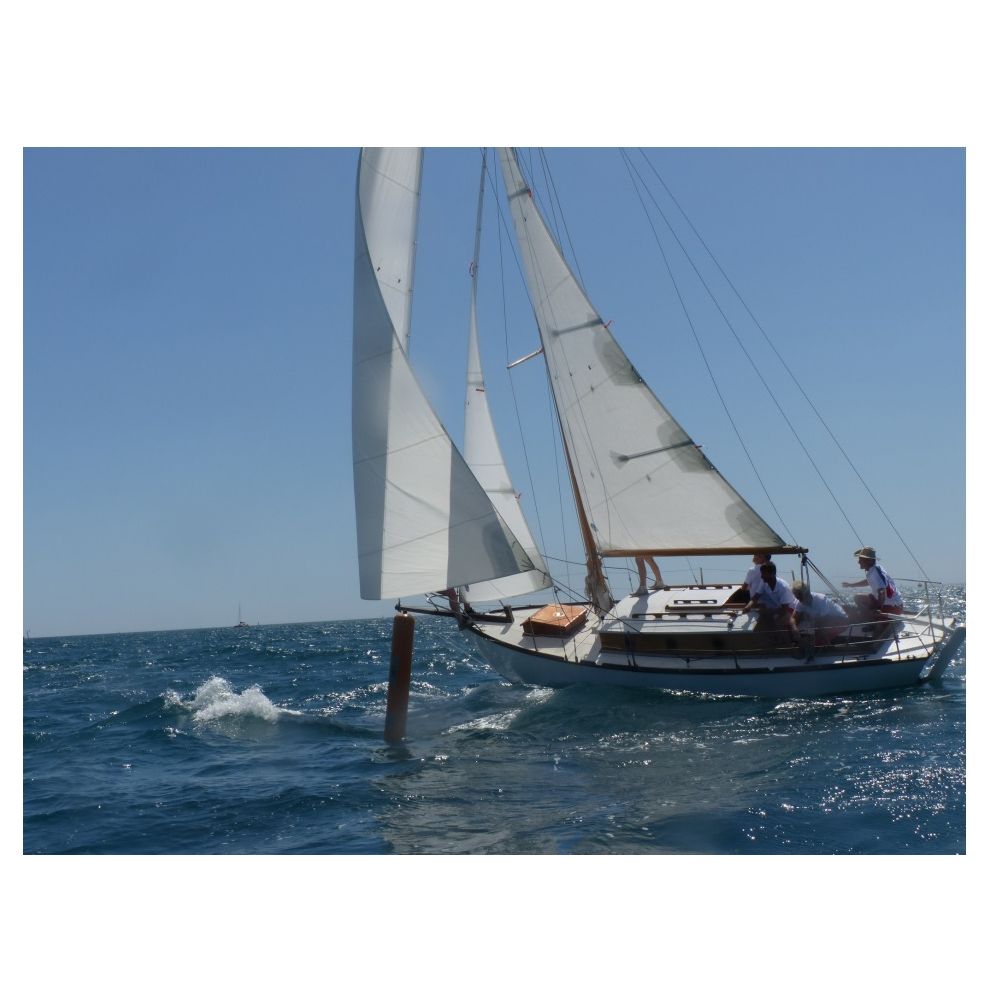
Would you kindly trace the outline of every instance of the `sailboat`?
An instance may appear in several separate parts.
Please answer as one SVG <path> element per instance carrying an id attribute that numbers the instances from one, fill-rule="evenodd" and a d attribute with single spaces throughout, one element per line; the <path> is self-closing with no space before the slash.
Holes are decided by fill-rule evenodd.
<path id="1" fill-rule="evenodd" d="M 238 608 L 238 621 L 236 625 L 232 626 L 234 628 L 248 628 L 250 627 L 249 623 L 245 622 L 242 616 L 241 606 L 239 603 Z"/>
<path id="2" fill-rule="evenodd" d="M 914 612 L 871 621 L 852 613 L 848 627 L 825 643 L 759 630 L 756 616 L 744 614 L 738 583 L 694 583 L 615 598 L 605 566 L 605 558 L 692 556 L 789 555 L 798 557 L 804 582 L 815 568 L 805 547 L 787 543 L 725 479 L 638 373 L 588 297 L 547 224 L 512 148 L 499 148 L 498 159 L 519 254 L 535 317 L 548 381 L 585 555 L 585 593 L 547 604 L 512 603 L 516 599 L 558 585 L 532 538 L 497 441 L 480 362 L 476 308 L 481 198 L 480 192 L 468 337 L 465 449 L 460 452 L 437 416 L 413 371 L 408 352 L 423 155 L 419 148 L 362 149 L 358 166 L 355 245 L 352 435 L 361 597 L 367 599 L 398 598 L 397 610 L 451 617 L 481 657 L 510 681 L 528 685 L 600 684 L 718 695 L 806 697 L 908 686 L 938 679 L 964 640 L 965 625 L 940 612 L 936 597 Z M 426 606 L 402 605 L 417 593 L 430 596 Z"/>

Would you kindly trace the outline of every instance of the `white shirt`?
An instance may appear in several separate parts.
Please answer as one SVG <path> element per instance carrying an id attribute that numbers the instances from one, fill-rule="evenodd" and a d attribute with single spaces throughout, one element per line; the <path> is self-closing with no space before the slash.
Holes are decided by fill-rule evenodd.
<path id="1" fill-rule="evenodd" d="M 758 609 L 777 610 L 783 607 L 789 607 L 797 610 L 798 602 L 789 587 L 782 580 L 778 579 L 772 589 L 765 581 L 761 582 L 761 589 L 759 593 L 759 600 Z"/>
<path id="2" fill-rule="evenodd" d="M 810 604 L 801 603 L 798 610 L 814 619 L 835 618 L 848 619 L 845 610 L 835 601 L 823 594 L 813 593 Z"/>
<path id="3" fill-rule="evenodd" d="M 764 587 L 760 571 L 760 566 L 754 564 L 750 570 L 746 573 L 744 585 L 748 587 L 750 599 L 754 597 L 756 593 Z"/>
<path id="4" fill-rule="evenodd" d="M 875 563 L 866 572 L 866 579 L 873 594 L 882 606 L 903 606 L 903 599 L 898 590 L 894 581 L 879 564 Z"/>

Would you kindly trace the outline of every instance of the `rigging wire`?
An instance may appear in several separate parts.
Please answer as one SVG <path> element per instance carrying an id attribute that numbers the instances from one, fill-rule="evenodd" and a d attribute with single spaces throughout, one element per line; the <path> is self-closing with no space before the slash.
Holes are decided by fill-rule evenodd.
<path id="1" fill-rule="evenodd" d="M 796 545 L 795 537 L 775 504 L 771 495 L 739 430 L 737 422 L 733 417 L 716 378 L 674 274 L 670 261 L 636 182 L 638 174 L 624 150 L 619 150 L 622 156 L 634 188 L 663 259 L 683 312 L 701 356 L 716 394 L 723 408 L 750 466 L 780 523 Z M 665 216 L 664 220 L 670 228 Z"/>
<path id="2" fill-rule="evenodd" d="M 538 207 L 543 206 L 540 211 L 553 238 L 559 247 L 563 246 L 560 229 L 562 221 L 566 233 L 566 224 L 563 220 L 563 210 L 549 174 L 549 167 L 545 152 L 542 147 L 537 147 L 537 154 L 541 167 L 546 188 L 546 196 L 529 181 L 528 185 L 530 193 Z M 531 147 L 525 150 L 527 163 L 523 176 L 535 179 L 536 173 L 533 164 L 533 156 Z M 561 222 L 556 218 L 559 210 L 561 217 Z"/>
<path id="3" fill-rule="evenodd" d="M 835 597 L 839 598 L 843 598 L 842 591 L 833 584 L 831 580 L 826 577 L 820 568 L 813 563 L 805 554 L 804 562 L 829 588 Z"/>
<path id="4" fill-rule="evenodd" d="M 580 509 L 583 509 L 583 502 L 575 479 L 582 478 L 582 471 L 579 466 L 576 471 L 576 477 L 572 477 L 572 492 L 574 496 L 576 506 Z M 582 407 L 578 405 L 575 410 L 581 419 L 581 426 L 588 440 L 592 440 L 592 435 L 589 427 L 587 423 L 586 416 Z M 599 465 L 597 455 L 591 449 L 591 460 L 594 464 L 600 481 L 604 482 L 605 478 Z M 544 287 L 543 292 L 548 306 L 551 310 L 551 318 L 553 320 L 550 294 L 548 289 Z M 522 172 L 522 167 L 519 163 L 519 168 L 523 180 L 531 194 L 533 190 L 531 183 Z M 606 512 L 606 515 L 610 520 L 614 513 L 611 505 L 609 505 Z M 571 462 L 578 462 L 577 456 L 567 453 L 568 457 Z M 575 399 L 580 400 L 580 394 L 574 388 L 574 395 Z M 531 302 L 535 316 L 536 306 L 530 295 Z M 562 444 L 566 445 L 563 435 L 563 428 L 561 428 Z M 539 274 L 534 276 L 539 278 L 542 284 L 543 279 L 543 275 Z M 573 372 L 570 376 L 573 383 Z M 528 291 L 528 282 L 525 283 Z M 589 552 L 589 558 L 593 553 Z M 537 319 L 537 324 L 539 327 L 539 322 Z M 558 423 L 560 418 L 558 413 Z"/>
<path id="5" fill-rule="evenodd" d="M 498 252 L 501 304 L 504 344 L 507 364 L 509 360 L 508 324 L 507 317 L 507 302 L 503 261 L 503 248 L 501 226 L 496 226 L 498 245 Z M 535 501 L 535 488 L 532 475 L 532 470 L 522 426 L 521 417 L 513 379 L 509 371 L 509 384 L 523 452 L 531 494 Z M 541 547 L 545 552 L 546 546 L 539 509 L 539 505 L 534 505 Z M 493 188 L 491 175 L 487 168 L 486 151 L 483 151 L 483 167 L 486 179 Z"/>
<path id="6" fill-rule="evenodd" d="M 540 151 L 540 158 L 543 165 L 543 170 L 548 189 L 548 199 L 552 207 L 554 200 L 560 211 L 561 223 L 566 236 L 571 258 L 574 264 L 582 289 L 586 288 L 577 253 L 567 225 L 566 217 L 553 178 L 545 152 L 541 146 Z M 557 238 L 558 245 L 564 246 L 558 231 Z"/>
<path id="7" fill-rule="evenodd" d="M 662 208 L 646 187 L 645 182 L 623 149 L 621 152 L 628 169 L 634 172 L 667 226 L 668 229 L 680 248 L 685 258 L 691 266 L 708 295 L 725 322 L 728 328 L 766 390 L 768 395 L 773 401 L 785 422 L 791 431 L 812 467 L 818 475 L 824 486 L 849 527 L 861 546 L 863 543 L 858 532 L 852 523 L 838 499 L 835 495 L 821 471 L 810 454 L 777 397 L 772 391 L 768 383 L 746 347 L 706 281 L 702 275 L 668 219 Z M 764 487 L 764 492 L 768 492 L 761 478 L 760 485 Z M 693 324 L 691 332 L 695 332 Z M 741 437 L 737 429 L 737 437 Z M 680 299 L 680 293 L 678 289 L 678 296 Z M 654 228 L 655 237 L 656 232 Z"/>
<path id="8" fill-rule="evenodd" d="M 548 192 L 547 204 L 552 223 L 552 229 L 559 246 L 561 244 L 560 233 L 560 224 L 558 223 L 553 196 L 551 195 L 552 187 L 548 175 L 548 166 L 545 154 L 543 148 L 539 147 L 537 151 L 539 160 L 542 170 L 545 184 Z"/>
<path id="9" fill-rule="evenodd" d="M 574 380 L 573 373 L 568 374 L 573 387 L 575 403 L 574 409 L 580 418 L 580 426 L 586 436 L 586 441 L 591 441 L 593 437 L 584 408 L 581 404 L 581 394 L 573 385 Z M 609 534 L 612 530 L 612 519 L 614 518 L 625 527 L 619 512 L 611 501 L 612 497 L 606 494 L 607 503 L 605 513 Z M 573 272 L 570 268 L 570 262 L 564 261 L 573 279 L 579 286 L 582 293 L 587 299 L 587 294 L 585 290 L 576 253 L 571 243 L 571 250 L 574 267 L 578 273 L 578 277 L 575 277 Z M 597 453 L 594 448 L 589 448 L 590 457 L 600 482 L 604 484 L 607 480 L 600 465 Z M 575 502 L 580 507 L 584 507 L 576 481 L 572 486 L 572 490 L 575 494 Z M 548 308 L 552 310 L 549 290 L 544 286 L 544 293 Z M 527 180 L 523 173 L 523 179 L 535 199 L 536 195 L 533 191 L 532 182 Z M 562 243 L 557 235 L 556 240 L 557 248 L 563 259 Z M 579 463 L 579 457 L 575 454 L 567 453 L 573 463 Z M 578 478 L 583 479 L 582 470 L 578 464 L 577 470 Z M 554 194 L 557 194 L 551 178 L 550 186 Z M 545 154 L 541 149 L 540 153 L 544 163 L 546 164 Z M 542 273 L 538 276 L 541 282 L 545 286 Z M 564 444 L 563 435 L 563 427 L 561 427 L 562 445 Z M 589 512 L 585 511 L 586 517 L 590 517 Z M 549 173 L 547 165 L 544 172 Z M 571 431 L 572 435 L 574 431 L 573 425 Z M 523 170 L 520 164 L 520 173 Z M 589 302 L 589 307 L 594 308 Z M 561 215 L 564 215 L 561 208 Z M 537 258 L 534 253 L 534 260 Z M 545 216 L 543 222 L 545 226 Z M 534 308 L 535 312 L 535 303 L 533 303 Z"/>
<path id="10" fill-rule="evenodd" d="M 863 541 L 842 505 L 829 485 L 827 480 L 810 453 L 777 397 L 773 392 L 739 335 L 671 224 L 666 214 L 646 186 L 640 174 L 631 163 L 625 151 L 621 151 L 627 163 L 627 169 L 632 169 L 643 186 L 693 270 L 732 334 L 738 345 L 777 408 L 780 414 L 837 508 L 861 546 Z"/>
<path id="11" fill-rule="evenodd" d="M 842 446 L 818 409 L 810 398 L 798 379 L 748 305 L 682 207 L 642 148 L 639 148 L 639 152 L 682 216 L 763 337 L 767 344 L 813 412 L 894 533 L 926 579 L 928 575 L 918 559 L 898 530 L 846 451 Z M 854 531 L 854 535 L 859 538 L 858 533 Z"/>
<path id="12" fill-rule="evenodd" d="M 505 223 L 498 197 L 498 191 L 491 173 L 486 166 L 485 175 L 493 194 L 492 202 L 496 206 L 499 223 L 496 227 L 498 242 L 498 253 L 504 347 L 507 364 L 510 360 L 508 332 L 507 303 L 503 250 L 502 229 Z M 547 549 L 540 511 L 540 505 L 536 503 L 536 491 L 522 421 L 512 370 L 507 370 L 508 378 L 531 494 L 533 498 L 532 509 L 535 511 L 541 550 L 545 555 Z M 559 460 L 557 454 L 556 436 L 554 432 L 555 423 L 550 405 L 551 436 L 553 441 L 555 458 L 554 466 L 557 478 L 558 496 L 561 513 L 561 525 L 565 523 L 561 490 Z M 566 531 L 562 535 L 565 557 L 568 556 Z M 509 244 L 516 259 L 517 267 L 522 275 L 515 249 L 510 239 Z M 550 572 L 553 591 L 557 594 L 557 580 Z M 507 225 L 505 234 L 509 235 Z"/>

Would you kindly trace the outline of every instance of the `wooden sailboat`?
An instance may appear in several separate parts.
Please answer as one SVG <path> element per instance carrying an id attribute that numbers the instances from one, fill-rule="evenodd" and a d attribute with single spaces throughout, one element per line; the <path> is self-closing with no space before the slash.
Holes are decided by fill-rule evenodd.
<path id="1" fill-rule="evenodd" d="M 474 269 L 469 340 L 465 449 L 458 452 L 414 377 L 408 353 L 422 154 L 419 149 L 364 149 L 358 169 L 354 303 L 353 447 L 361 596 L 369 600 L 444 593 L 448 604 L 410 610 L 452 616 L 484 659 L 510 680 L 532 685 L 603 684 L 749 696 L 807 696 L 904 686 L 938 678 L 965 637 L 964 627 L 929 604 L 917 613 L 877 622 L 857 620 L 825 648 L 757 632 L 755 618 L 742 616 L 736 583 L 677 585 L 615 601 L 604 566 L 604 557 L 788 554 L 800 557 L 802 577 L 809 576 L 808 549 L 787 543 L 722 476 L 637 372 L 578 282 L 535 202 L 513 149 L 503 148 L 499 160 L 518 246 L 546 365 L 586 558 L 585 595 L 568 603 L 512 606 L 511 599 L 546 588 L 552 580 L 515 497 L 488 410 L 477 342 Z M 497 611 L 479 611 L 476 605 L 495 600 Z"/>

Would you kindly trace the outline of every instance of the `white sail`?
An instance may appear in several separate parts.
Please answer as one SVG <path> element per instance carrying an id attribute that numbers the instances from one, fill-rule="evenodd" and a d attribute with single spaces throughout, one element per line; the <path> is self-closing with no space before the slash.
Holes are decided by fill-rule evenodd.
<path id="1" fill-rule="evenodd" d="M 403 351 L 408 352 L 415 262 L 415 242 L 422 172 L 422 150 L 417 148 L 371 148 L 362 150 L 358 190 L 358 226 L 363 225 L 364 249 L 372 255 L 375 278 L 397 339 Z M 360 243 L 357 252 L 362 255 Z"/>
<path id="2" fill-rule="evenodd" d="M 502 148 L 499 153 L 511 210 L 565 441 L 595 546 L 602 555 L 735 553 L 789 548 L 717 471 L 638 374 L 593 307 L 549 231 L 524 180 L 513 150 Z"/>
<path id="3" fill-rule="evenodd" d="M 534 568 L 525 572 L 464 587 L 463 598 L 470 602 L 503 600 L 551 587 L 552 581 L 534 541 L 506 467 L 490 412 L 481 364 L 477 323 L 477 293 L 485 172 L 483 167 L 478 203 L 477 225 L 471 276 L 472 280 L 469 325 L 469 336 L 466 386 L 464 458 L 503 520 L 523 547 Z"/>
<path id="4" fill-rule="evenodd" d="M 408 338 L 422 154 L 420 149 L 363 150 L 358 170 L 354 304 L 352 408 L 352 440 L 361 596 L 366 599 L 390 598 L 440 590 L 527 571 L 532 564 L 457 451 L 415 379 L 405 350 Z"/>

